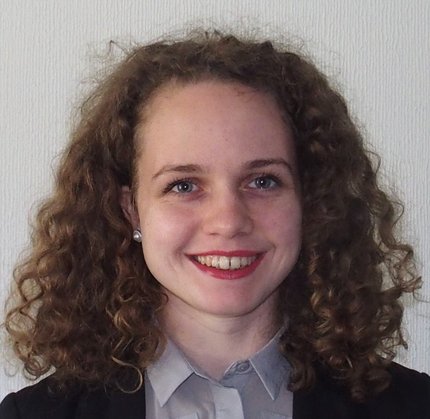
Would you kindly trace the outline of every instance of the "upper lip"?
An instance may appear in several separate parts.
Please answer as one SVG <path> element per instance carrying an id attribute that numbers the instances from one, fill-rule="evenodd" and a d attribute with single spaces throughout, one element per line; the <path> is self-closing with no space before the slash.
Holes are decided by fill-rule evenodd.
<path id="1" fill-rule="evenodd" d="M 212 251 L 208 251 L 190 254 L 191 257 L 202 256 L 216 256 L 237 257 L 247 257 L 256 256 L 262 253 L 262 252 L 255 251 L 251 250 L 234 250 L 230 251 L 218 250 L 210 250 Z"/>

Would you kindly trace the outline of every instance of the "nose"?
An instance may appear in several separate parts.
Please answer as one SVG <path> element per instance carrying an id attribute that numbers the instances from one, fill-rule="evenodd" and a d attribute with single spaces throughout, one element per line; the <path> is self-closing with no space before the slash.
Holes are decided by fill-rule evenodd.
<path id="1" fill-rule="evenodd" d="M 226 238 L 232 238 L 236 236 L 249 234 L 252 230 L 253 226 L 253 222 L 250 210 L 245 200 L 238 191 L 225 190 L 210 197 L 203 209 L 203 229 L 206 234 L 215 235 L 219 235 Z"/>

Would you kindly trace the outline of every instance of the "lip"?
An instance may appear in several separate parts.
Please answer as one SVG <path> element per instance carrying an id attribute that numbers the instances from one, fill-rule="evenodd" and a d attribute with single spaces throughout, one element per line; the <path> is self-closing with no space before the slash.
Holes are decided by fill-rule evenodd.
<path id="1" fill-rule="evenodd" d="M 257 256 L 261 255 L 261 252 L 254 251 L 248 250 L 236 250 L 232 251 L 212 250 L 214 251 L 209 251 L 201 253 L 189 255 L 192 257 L 199 256 L 207 256 L 209 255 L 220 256 L 235 257 L 233 256 L 240 257 L 246 257 Z"/>
<path id="2" fill-rule="evenodd" d="M 237 250 L 235 251 L 212 251 L 189 256 L 190 261 L 201 271 L 212 276 L 214 278 L 226 280 L 233 280 L 243 278 L 253 273 L 259 265 L 263 259 L 265 253 L 259 253 L 254 251 L 242 250 Z M 249 265 L 240 269 L 230 270 L 224 270 L 200 264 L 195 258 L 195 256 L 206 256 L 209 255 L 220 256 L 235 257 L 233 256 L 243 257 L 257 256 L 256 260 Z"/>

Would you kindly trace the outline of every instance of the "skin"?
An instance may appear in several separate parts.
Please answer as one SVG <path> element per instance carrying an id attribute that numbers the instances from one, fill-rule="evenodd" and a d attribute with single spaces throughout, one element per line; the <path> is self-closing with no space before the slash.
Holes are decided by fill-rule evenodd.
<path id="1" fill-rule="evenodd" d="M 279 328 L 275 313 L 279 287 L 295 265 L 301 245 L 301 210 L 293 136 L 275 101 L 270 95 L 242 85 L 217 81 L 204 81 L 185 85 L 171 83 L 156 94 L 146 108 L 137 135 L 139 154 L 137 164 L 137 190 L 133 207 L 130 189 L 124 188 L 122 205 L 134 228 L 140 225 L 143 237 L 142 245 L 146 264 L 167 293 L 168 301 L 159 319 L 168 336 L 177 343 L 189 358 L 214 378 L 219 378 L 230 363 L 250 356 L 261 348 Z M 240 255 L 244 252 L 255 261 L 249 271 L 234 272 L 203 268 L 196 260 L 196 256 L 206 254 Z"/>

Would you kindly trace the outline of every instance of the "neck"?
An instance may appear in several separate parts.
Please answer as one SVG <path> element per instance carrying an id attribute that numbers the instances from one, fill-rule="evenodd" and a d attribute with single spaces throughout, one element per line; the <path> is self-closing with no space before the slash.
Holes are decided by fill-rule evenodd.
<path id="1" fill-rule="evenodd" d="M 197 312 L 175 300 L 172 296 L 160 316 L 160 323 L 167 335 L 183 352 L 192 363 L 211 377 L 217 380 L 221 379 L 225 371 L 233 362 L 250 358 L 268 342 L 281 326 L 276 319 L 275 310 L 257 309 L 245 316 L 219 316 L 208 313 Z"/>

